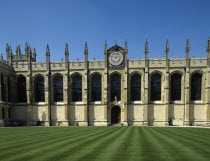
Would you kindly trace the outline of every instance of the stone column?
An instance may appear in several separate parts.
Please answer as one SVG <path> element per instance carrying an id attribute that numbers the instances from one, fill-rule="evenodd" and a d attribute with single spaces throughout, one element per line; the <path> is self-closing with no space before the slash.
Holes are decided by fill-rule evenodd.
<path id="1" fill-rule="evenodd" d="M 210 39 L 208 39 L 207 48 L 206 52 L 207 54 L 207 73 L 206 75 L 207 79 L 206 88 L 207 86 L 206 91 L 206 103 L 207 101 L 206 110 L 206 124 L 209 125 L 210 125 Z"/>
<path id="2" fill-rule="evenodd" d="M 189 68 L 186 69 L 185 84 L 185 102 L 184 117 L 184 126 L 189 126 L 190 124 L 190 73 Z"/>
<path id="3" fill-rule="evenodd" d="M 170 94 L 169 91 L 169 72 L 166 72 L 166 77 L 165 81 L 166 79 L 165 86 L 165 126 L 168 126 L 169 124 L 168 119 L 169 121 L 169 111 L 170 103 L 169 105 L 170 100 L 169 95 Z"/>
<path id="4" fill-rule="evenodd" d="M 169 117 L 169 106 L 170 108 L 169 104 L 170 100 L 169 95 L 170 94 L 169 91 L 169 64 L 170 66 L 169 57 L 169 46 L 168 41 L 167 39 L 165 52 L 166 56 L 166 66 L 165 81 L 165 126 L 167 126 L 170 124 L 168 123 Z"/>
<path id="5" fill-rule="evenodd" d="M 89 92 L 88 88 L 89 90 L 88 86 L 89 82 L 88 84 L 89 76 L 88 78 L 89 74 L 89 68 L 88 53 L 88 46 L 86 41 L 85 46 L 84 54 L 85 56 L 85 65 L 84 80 L 84 87 L 83 85 L 84 89 L 83 97 L 84 107 L 84 122 L 81 122 L 81 126 L 88 126 L 89 120 Z"/>
<path id="6" fill-rule="evenodd" d="M 108 101 L 109 103 L 108 92 L 109 87 L 108 84 L 109 80 L 108 73 L 108 52 L 107 43 L 105 42 L 104 52 L 105 58 L 104 74 L 103 87 L 104 90 L 101 91 L 103 91 L 103 95 L 102 95 L 103 97 L 102 102 L 104 105 L 104 121 L 105 119 L 107 126 L 109 122 L 108 123 L 109 119 L 108 121 Z"/>
<path id="7" fill-rule="evenodd" d="M 124 51 L 125 58 L 125 62 L 124 77 L 124 81 L 122 91 L 123 97 L 121 98 L 123 103 L 124 103 L 124 108 L 122 110 L 124 117 L 122 121 L 123 121 L 123 125 L 126 126 L 128 126 L 128 96 L 129 98 L 128 93 L 128 64 L 129 66 L 127 58 L 128 53 L 128 49 L 127 40 L 125 43 L 125 53 Z"/>
<path id="8" fill-rule="evenodd" d="M 190 57 L 189 59 L 190 49 L 189 40 L 187 40 L 186 49 L 186 66 L 185 81 L 185 100 L 184 115 L 184 126 L 189 126 L 190 124 Z"/>
<path id="9" fill-rule="evenodd" d="M 144 110 L 143 117 L 143 124 L 141 125 L 146 126 L 150 125 L 149 124 L 149 66 L 148 51 L 149 53 L 148 48 L 148 41 L 146 41 L 145 46 L 145 63 L 144 78 L 144 82 L 145 80 L 144 85 L 144 108 L 143 112 Z"/>

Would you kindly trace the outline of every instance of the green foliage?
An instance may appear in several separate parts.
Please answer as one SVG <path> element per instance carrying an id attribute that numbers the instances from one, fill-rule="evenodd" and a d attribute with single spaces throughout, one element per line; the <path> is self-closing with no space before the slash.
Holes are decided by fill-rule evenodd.
<path id="1" fill-rule="evenodd" d="M 162 160 L 182 160 L 186 161 L 191 160 L 202 161 L 209 160 L 210 156 L 210 129 L 206 128 L 170 127 L 120 127 L 113 126 L 109 127 L 22 127 L 0 128 L 0 161 L 9 161 L 13 160 L 18 161 L 75 161 L 121 161 Z"/>

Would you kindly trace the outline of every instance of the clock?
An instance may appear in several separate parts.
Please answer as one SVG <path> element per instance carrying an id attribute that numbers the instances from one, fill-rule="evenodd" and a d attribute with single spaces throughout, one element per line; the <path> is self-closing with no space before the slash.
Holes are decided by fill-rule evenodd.
<path id="1" fill-rule="evenodd" d="M 118 52 L 114 52 L 110 54 L 109 59 L 110 64 L 115 66 L 120 65 L 123 61 L 123 57 L 122 53 Z"/>

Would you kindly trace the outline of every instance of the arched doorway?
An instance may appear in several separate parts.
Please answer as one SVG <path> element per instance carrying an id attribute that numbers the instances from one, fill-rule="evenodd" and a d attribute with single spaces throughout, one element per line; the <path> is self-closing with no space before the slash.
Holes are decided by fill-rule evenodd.
<path id="1" fill-rule="evenodd" d="M 114 124 L 120 123 L 121 117 L 121 110 L 119 106 L 113 106 L 111 109 L 111 122 L 112 126 Z"/>

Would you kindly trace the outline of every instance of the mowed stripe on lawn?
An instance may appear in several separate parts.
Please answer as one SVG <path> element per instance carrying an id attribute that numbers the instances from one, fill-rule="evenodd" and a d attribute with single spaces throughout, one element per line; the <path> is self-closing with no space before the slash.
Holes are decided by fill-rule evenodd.
<path id="1" fill-rule="evenodd" d="M 56 160 L 60 161 L 67 160 L 95 161 L 118 160 L 122 161 L 157 160 L 209 160 L 210 156 L 210 129 L 198 128 L 188 128 L 176 127 L 172 128 L 168 127 L 23 127 L 19 128 L 0 128 L 0 161 L 8 160 L 27 161 L 31 160 L 34 161 L 51 161 Z"/>

